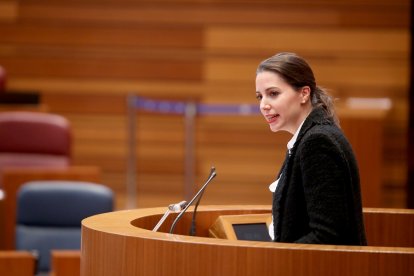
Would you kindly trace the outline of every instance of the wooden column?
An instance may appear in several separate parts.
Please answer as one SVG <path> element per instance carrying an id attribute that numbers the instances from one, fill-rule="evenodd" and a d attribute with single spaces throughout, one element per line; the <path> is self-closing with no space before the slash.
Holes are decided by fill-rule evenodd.
<path id="1" fill-rule="evenodd" d="M 411 44 L 410 67 L 410 80 L 409 103 L 409 115 L 408 138 L 407 164 L 408 168 L 407 189 L 407 208 L 414 208 L 414 82 L 413 84 L 414 76 L 414 61 L 413 52 L 414 48 L 413 44 L 414 26 L 413 19 L 411 19 L 410 27 L 411 37 Z M 411 15 L 413 15 L 414 9 L 413 5 L 411 5 Z"/>

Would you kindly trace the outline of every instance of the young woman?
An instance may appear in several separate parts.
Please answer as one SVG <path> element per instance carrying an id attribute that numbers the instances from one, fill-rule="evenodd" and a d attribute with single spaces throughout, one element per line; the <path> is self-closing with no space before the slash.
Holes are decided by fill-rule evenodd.
<path id="1" fill-rule="evenodd" d="M 276 181 L 268 187 L 273 193 L 272 215 L 274 220 L 269 228 L 269 233 L 274 241 L 281 242 L 327 244 L 350 245 L 366 245 L 366 241 L 362 210 L 358 166 L 351 146 L 339 127 L 337 118 L 334 112 L 332 99 L 324 90 L 317 86 L 312 70 L 304 59 L 292 53 L 280 53 L 263 61 L 258 67 L 256 74 L 256 96 L 260 103 L 260 109 L 272 132 L 287 131 L 293 135 L 287 145 L 288 153 Z"/>

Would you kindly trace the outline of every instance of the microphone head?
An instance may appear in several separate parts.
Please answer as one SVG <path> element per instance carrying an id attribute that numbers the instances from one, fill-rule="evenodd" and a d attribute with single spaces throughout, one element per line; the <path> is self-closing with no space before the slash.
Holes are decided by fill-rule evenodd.
<path id="1" fill-rule="evenodd" d="M 213 165 L 210 170 L 210 174 L 209 174 L 208 178 L 211 178 L 216 176 L 216 169 Z"/>
<path id="2" fill-rule="evenodd" d="M 186 201 L 182 201 L 176 204 L 172 204 L 168 206 L 170 207 L 168 207 L 170 211 L 179 212 L 184 208 L 185 208 L 187 203 Z"/>
<path id="3" fill-rule="evenodd" d="M 170 210 L 176 212 L 182 211 L 180 210 L 182 209 L 180 205 L 176 204 L 174 204 L 170 206 Z"/>

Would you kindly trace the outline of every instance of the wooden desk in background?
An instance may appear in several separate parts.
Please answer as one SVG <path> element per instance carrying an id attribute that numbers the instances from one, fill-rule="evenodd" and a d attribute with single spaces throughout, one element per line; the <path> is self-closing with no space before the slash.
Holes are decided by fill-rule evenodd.
<path id="1" fill-rule="evenodd" d="M 51 271 L 50 276 L 80 276 L 80 250 L 52 250 L 51 255 Z"/>
<path id="2" fill-rule="evenodd" d="M 29 252 L 18 251 L 0 251 L 0 275 L 9 276 L 33 276 L 35 271 L 35 259 L 34 255 Z"/>
<path id="3" fill-rule="evenodd" d="M 374 109 L 359 109 L 339 108 L 338 113 L 341 120 L 340 125 L 352 146 L 356 156 L 360 173 L 360 178 L 363 206 L 366 207 L 384 207 L 383 199 L 384 195 L 383 185 L 384 153 L 384 120 L 388 110 Z"/>

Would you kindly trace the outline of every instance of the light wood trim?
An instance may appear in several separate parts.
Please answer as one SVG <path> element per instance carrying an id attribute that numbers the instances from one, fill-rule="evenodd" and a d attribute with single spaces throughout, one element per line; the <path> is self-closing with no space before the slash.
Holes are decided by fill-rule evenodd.
<path id="1" fill-rule="evenodd" d="M 303 26 L 300 28 L 286 27 L 277 27 L 249 26 L 244 28 L 227 26 L 213 26 L 207 29 L 206 40 L 206 45 L 208 49 L 241 49 L 245 48 L 265 50 L 274 50 L 276 44 L 279 49 L 291 49 L 291 51 L 302 52 L 308 51 L 321 52 L 327 51 L 331 53 L 340 51 L 353 52 L 367 52 L 370 54 L 385 52 L 393 52 L 402 53 L 408 51 L 408 45 L 404 43 L 409 41 L 410 35 L 408 31 L 397 29 L 383 30 L 380 32 L 369 29 L 352 29 L 340 28 L 336 29 L 322 28 L 316 32 L 312 27 L 307 28 Z M 348 43 L 354 39 L 362 43 Z M 300 43 L 301 39 L 306 39 L 306 43 Z M 266 39 L 266 44 L 262 43 L 264 36 Z M 381 45 L 374 44 L 373 41 L 380 43 Z M 392 43 L 398 41 L 400 43 Z"/>
<path id="2" fill-rule="evenodd" d="M 4 231 L 4 235 L 0 236 L 0 248 L 7 249 L 15 249 L 15 230 L 17 207 L 17 194 L 20 187 L 26 182 L 36 180 L 70 180 L 89 181 L 99 183 L 101 179 L 100 167 L 90 166 L 73 166 L 73 167 L 53 169 L 54 168 L 5 168 L 1 174 L 5 197 L 0 203 L 1 209 L 4 212 L 0 214 L 0 224 Z"/>
<path id="3" fill-rule="evenodd" d="M 385 87 L 390 87 L 407 86 L 409 79 L 406 77 L 410 69 L 404 65 L 406 57 L 402 54 L 408 50 L 404 46 L 409 43 L 409 38 L 408 33 L 401 33 L 402 37 L 398 39 L 401 43 L 400 49 L 389 49 L 390 52 L 395 53 L 394 58 L 390 57 L 381 59 L 373 52 L 368 49 L 358 51 L 350 49 L 337 50 L 342 51 L 344 56 L 349 51 L 354 51 L 357 58 L 347 60 L 340 57 L 333 59 L 320 60 L 316 59 L 308 58 L 318 82 L 330 88 L 332 83 L 345 87 L 347 85 L 363 87 L 374 87 L 378 85 Z M 212 57 L 204 64 L 205 72 L 205 78 L 211 82 L 227 81 L 253 83 L 252 75 L 260 60 L 260 58 L 241 59 L 237 57 L 217 58 Z M 300 43 L 300 38 L 303 34 L 298 35 L 298 42 L 290 42 L 282 49 L 288 49 L 300 53 L 306 50 L 294 47 Z M 277 38 L 278 34 L 273 34 L 269 33 L 262 36 L 269 36 Z M 257 40 L 257 37 L 246 37 L 246 40 Z M 366 59 L 357 57 L 366 54 Z M 345 81 L 343 77 L 345 75 L 349 78 Z M 274 54 L 277 50 L 274 50 L 270 55 Z M 262 47 L 259 43 L 256 47 Z M 372 89 L 373 97 L 376 97 Z M 223 36 L 227 36 L 227 31 Z M 239 43 L 243 44 L 245 42 L 241 41 Z M 375 42 L 375 38 L 373 38 L 373 43 Z M 393 94 L 389 96 L 394 98 Z M 381 39 L 385 40 L 386 36 Z M 381 76 L 380 80 L 377 76 Z M 255 45 L 250 46 L 255 48 Z M 234 51 L 230 49 L 227 51 Z"/>
<path id="4" fill-rule="evenodd" d="M 191 220 L 191 211 L 184 215 L 176 229 L 177 235 L 150 231 L 165 211 L 164 208 L 129 210 L 107 213 L 87 218 L 83 221 L 82 226 L 81 275 L 185 275 L 274 275 L 277 269 L 277 274 L 284 275 L 407 275 L 414 273 L 414 248 L 392 247 L 312 245 L 243 241 L 235 241 L 207 238 L 208 229 L 219 215 L 260 213 L 269 212 L 270 206 L 201 206 L 198 213 L 198 237 L 185 236 Z M 161 231 L 167 230 L 174 216 L 169 216 Z"/>
<path id="5" fill-rule="evenodd" d="M 29 252 L 17 251 L 0 251 L 0 275 L 15 276 L 33 276 L 35 271 L 35 259 L 34 255 Z"/>

